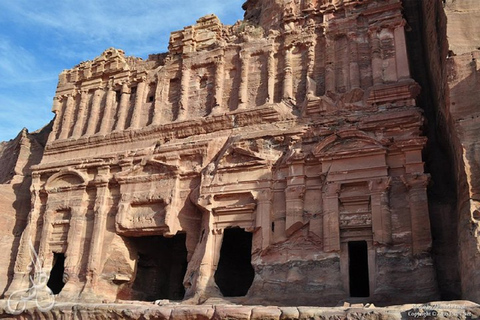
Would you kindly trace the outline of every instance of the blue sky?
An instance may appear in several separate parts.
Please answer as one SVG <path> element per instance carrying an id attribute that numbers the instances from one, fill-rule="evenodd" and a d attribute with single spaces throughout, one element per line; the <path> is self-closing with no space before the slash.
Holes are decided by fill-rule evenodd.
<path id="1" fill-rule="evenodd" d="M 91 60 L 110 47 L 122 48 L 127 55 L 147 58 L 149 54 L 166 52 L 170 33 L 192 24 L 199 18 L 207 14 L 215 13 L 224 24 L 232 24 L 244 17 L 241 6 L 245 0 L 118 0 L 114 1 L 90 0 L 0 0 L 0 141 L 7 141 L 14 138 L 24 126 L 32 132 L 46 125 L 53 117 L 51 108 L 59 74 L 62 70 L 71 68 L 84 60 Z"/>

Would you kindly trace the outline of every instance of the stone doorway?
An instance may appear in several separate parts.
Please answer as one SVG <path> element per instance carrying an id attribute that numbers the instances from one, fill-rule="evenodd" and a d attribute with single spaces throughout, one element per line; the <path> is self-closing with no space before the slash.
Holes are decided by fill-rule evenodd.
<path id="1" fill-rule="evenodd" d="M 370 297 L 369 278 L 368 253 L 368 247 L 366 241 L 349 241 L 348 244 L 349 268 L 349 279 L 350 297 Z"/>
<path id="2" fill-rule="evenodd" d="M 47 285 L 52 291 L 55 295 L 56 294 L 60 293 L 63 288 L 65 284 L 63 281 L 64 267 L 65 259 L 65 255 L 62 253 L 54 253 L 53 262 L 53 266 L 50 272 L 49 281 L 48 279 Z"/>
<path id="3" fill-rule="evenodd" d="M 162 236 L 150 236 L 134 238 L 129 238 L 138 254 L 137 267 L 136 275 L 132 287 L 132 299 L 138 300 L 151 301 L 159 299 L 182 300 L 185 293 L 183 282 L 187 267 L 186 233 L 178 234 L 170 238 L 166 238 Z"/>
<path id="4" fill-rule="evenodd" d="M 240 228 L 226 228 L 224 233 L 218 266 L 215 275 L 215 281 L 224 297 L 228 297 L 245 296 L 253 282 L 254 276 L 254 270 L 251 264 L 252 234 Z"/>

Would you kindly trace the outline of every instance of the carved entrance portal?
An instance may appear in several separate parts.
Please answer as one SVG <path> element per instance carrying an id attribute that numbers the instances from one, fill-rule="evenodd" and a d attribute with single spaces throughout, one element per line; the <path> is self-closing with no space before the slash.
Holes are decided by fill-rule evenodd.
<path id="1" fill-rule="evenodd" d="M 215 275 L 215 281 L 224 297 L 244 296 L 246 295 L 253 281 L 254 275 L 254 270 L 251 263 L 252 233 L 247 232 L 239 228 L 229 228 L 224 230 L 224 235 L 221 250 L 219 263 Z"/>
<path id="2" fill-rule="evenodd" d="M 180 300 L 184 298 L 185 290 L 183 284 L 183 280 L 187 266 L 187 252 L 185 244 L 186 234 L 179 234 L 171 238 L 167 238 L 160 236 L 152 236 L 133 238 L 129 239 L 138 256 L 137 260 L 136 273 L 132 288 L 132 299 L 150 301 L 160 299 Z"/>
<path id="3" fill-rule="evenodd" d="M 369 280 L 369 271 L 368 258 L 367 241 L 348 241 L 349 267 L 349 277 L 350 297 L 370 297 Z"/>
<path id="4" fill-rule="evenodd" d="M 60 293 L 63 288 L 65 284 L 63 281 L 64 270 L 65 256 L 63 253 L 54 253 L 53 263 L 53 267 L 50 273 L 50 276 L 47 285 L 52 291 L 55 295 L 56 294 Z"/>

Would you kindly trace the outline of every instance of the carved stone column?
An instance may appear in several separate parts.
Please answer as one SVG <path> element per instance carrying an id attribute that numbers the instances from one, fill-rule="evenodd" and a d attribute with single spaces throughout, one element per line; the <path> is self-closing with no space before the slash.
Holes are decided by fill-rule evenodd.
<path id="1" fill-rule="evenodd" d="M 405 21 L 394 29 L 395 49 L 396 58 L 397 76 L 399 80 L 410 79 L 410 75 L 407 50 L 406 45 L 404 26 L 405 22 Z"/>
<path id="2" fill-rule="evenodd" d="M 372 218 L 373 240 L 378 243 L 383 244 L 390 244 L 392 240 L 391 214 L 389 208 L 388 190 L 390 186 L 391 178 L 382 178 L 380 179 L 376 179 L 369 182 L 369 187 L 371 194 L 371 210 Z"/>
<path id="3" fill-rule="evenodd" d="M 157 84 L 155 93 L 154 112 L 152 120 L 152 125 L 160 124 L 162 120 L 162 110 L 167 104 L 168 100 L 169 84 L 170 86 L 169 80 L 165 74 L 158 75 Z"/>
<path id="4" fill-rule="evenodd" d="M 350 51 L 349 58 L 350 62 L 349 67 L 349 73 L 350 75 L 349 80 L 350 84 L 350 88 L 360 88 L 360 73 L 358 61 L 359 60 L 358 53 L 358 41 L 356 32 L 348 32 L 349 47 Z"/>
<path id="5" fill-rule="evenodd" d="M 336 93 L 336 87 L 335 64 L 335 40 L 329 34 L 326 38 L 326 46 L 325 69 L 325 88 L 326 92 Z"/>
<path id="6" fill-rule="evenodd" d="M 102 249 L 106 228 L 108 209 L 107 204 L 109 193 L 108 185 L 109 177 L 109 166 L 105 166 L 100 168 L 99 167 L 97 178 L 93 181 L 97 188 L 97 190 L 94 211 L 94 223 L 89 252 L 87 270 L 87 281 L 86 286 L 89 291 L 95 291 L 98 277 L 101 271 L 101 262 L 103 258 Z"/>
<path id="7" fill-rule="evenodd" d="M 261 245 L 262 249 L 269 247 L 271 236 L 272 208 L 272 204 L 273 194 L 271 188 L 266 188 L 259 191 L 258 196 L 258 201 L 256 222 L 257 226 L 261 228 L 261 232 L 262 238 Z"/>
<path id="8" fill-rule="evenodd" d="M 340 184 L 338 183 L 327 182 L 324 188 L 323 195 L 323 224 L 324 246 L 324 252 L 336 252 L 340 251 L 340 238 L 339 215 L 339 208 L 338 199 L 340 187 Z"/>
<path id="9" fill-rule="evenodd" d="M 412 250 L 413 254 L 417 254 L 428 251 L 431 247 L 432 243 L 429 217 L 427 196 L 426 189 L 429 179 L 429 175 L 425 174 L 406 174 L 401 177 L 407 188 L 411 219 L 412 237 Z"/>
<path id="10" fill-rule="evenodd" d="M 382 61 L 383 73 L 383 80 L 386 82 L 397 82 L 397 74 L 396 57 L 395 48 L 394 31 L 392 27 L 383 28 L 380 34 L 381 45 L 383 62 Z"/>
<path id="11" fill-rule="evenodd" d="M 193 298 L 197 301 L 212 297 L 220 297 L 221 293 L 215 283 L 214 276 L 218 265 L 223 238 L 223 229 L 210 229 L 204 243 L 202 243 L 203 247 L 203 253 L 202 261 L 198 269 L 198 275 L 196 279 L 195 297 Z M 210 217 L 209 228 L 212 228 L 213 215 L 211 213 L 207 213 Z"/>
<path id="12" fill-rule="evenodd" d="M 114 104 L 116 97 L 116 93 L 113 89 L 113 84 L 110 84 L 108 90 L 106 94 L 106 99 L 103 116 L 101 120 L 101 124 L 99 133 L 103 135 L 104 135 L 111 131 L 112 125 L 112 120 L 113 116 L 112 115 L 114 110 Z"/>
<path id="13" fill-rule="evenodd" d="M 67 280 L 61 294 L 65 296 L 77 297 L 81 287 L 79 284 L 79 273 L 81 266 L 81 251 L 80 249 L 83 242 L 83 238 L 85 237 L 85 228 L 86 220 L 85 213 L 87 209 L 80 207 L 73 207 L 71 210 L 71 215 L 70 224 L 67 237 L 67 248 L 65 254 L 65 267 L 64 272 L 67 276 Z"/>
<path id="14" fill-rule="evenodd" d="M 272 50 L 268 52 L 267 63 L 267 87 L 268 92 L 267 101 L 271 103 L 275 102 L 274 101 L 275 85 L 275 62 L 274 51 Z"/>
<path id="15" fill-rule="evenodd" d="M 179 109 L 178 113 L 177 120 L 184 120 L 187 118 L 188 110 L 188 100 L 190 80 L 190 64 L 186 62 L 184 57 L 184 59 L 182 63 L 181 86 L 180 94 Z"/>
<path id="16" fill-rule="evenodd" d="M 44 214 L 43 219 L 43 226 L 41 234 L 38 254 L 39 258 L 43 260 L 42 261 L 46 259 L 47 252 L 49 251 L 48 243 L 52 230 L 53 226 L 53 222 L 55 211 L 52 210 L 48 208 L 47 209 Z"/>
<path id="17" fill-rule="evenodd" d="M 5 293 L 5 297 L 9 297 L 15 291 L 28 288 L 30 284 L 29 279 L 29 274 L 30 272 L 29 267 L 32 258 L 32 254 L 30 244 L 34 245 L 33 241 L 37 232 L 37 225 L 40 214 L 42 204 L 40 198 L 40 192 L 36 186 L 40 183 L 39 175 L 33 172 L 32 191 L 31 196 L 32 208 L 28 216 L 27 225 L 22 233 L 15 261 L 13 280 Z"/>
<path id="18" fill-rule="evenodd" d="M 140 126 L 141 120 L 143 113 L 143 108 L 146 84 L 146 77 L 144 76 L 139 79 L 139 81 L 137 87 L 135 99 L 134 109 L 132 115 L 130 126 L 131 129 L 138 129 Z"/>
<path id="19" fill-rule="evenodd" d="M 85 120 L 85 116 L 88 108 L 87 107 L 88 100 L 89 94 L 88 96 L 88 91 L 84 90 L 81 91 L 81 96 L 79 106 L 77 112 L 77 119 L 75 125 L 74 123 L 74 127 L 72 135 L 73 138 L 79 138 L 82 134 L 84 128 Z"/>
<path id="20" fill-rule="evenodd" d="M 86 134 L 88 136 L 95 134 L 99 120 L 100 116 L 100 112 L 102 100 L 104 95 L 104 90 L 99 88 L 95 92 L 92 101 L 92 106 L 90 114 L 88 120 Z"/>
<path id="21" fill-rule="evenodd" d="M 286 207 L 286 233 L 288 237 L 304 225 L 303 217 L 304 205 L 305 184 L 304 165 L 302 159 L 291 163 L 289 167 L 289 175 L 287 178 L 287 187 L 285 191 Z"/>
<path id="22" fill-rule="evenodd" d="M 306 78 L 306 91 L 307 97 L 309 96 L 313 96 L 315 95 L 317 90 L 316 88 L 316 84 L 314 80 L 313 81 L 314 77 L 315 55 L 315 48 L 316 44 L 314 40 L 308 43 L 306 62 L 307 69 Z"/>
<path id="23" fill-rule="evenodd" d="M 223 56 L 220 56 L 216 58 L 215 63 L 215 104 L 212 110 L 212 114 L 218 114 L 222 112 L 223 106 L 224 83 L 224 67 L 225 65 Z"/>
<path id="24" fill-rule="evenodd" d="M 130 89 L 127 83 L 125 81 L 122 85 L 121 91 L 121 95 L 118 112 L 117 116 L 117 120 L 114 131 L 120 131 L 125 129 L 128 112 L 128 110 L 130 102 Z"/>
<path id="25" fill-rule="evenodd" d="M 241 52 L 240 50 L 241 72 L 241 76 L 239 90 L 239 102 L 238 109 L 243 109 L 247 108 L 248 104 L 248 79 L 249 59 L 250 57 L 249 52 L 245 51 L 247 50 L 242 50 Z"/>
<path id="26" fill-rule="evenodd" d="M 73 117 L 75 106 L 75 97 L 74 93 L 67 95 L 67 99 L 65 108 L 63 113 L 62 122 L 61 133 L 60 131 L 59 139 L 64 139 L 68 138 L 72 124 Z"/>
<path id="27" fill-rule="evenodd" d="M 293 99 L 293 76 L 292 59 L 292 55 L 293 47 L 290 47 L 285 49 L 285 65 L 284 72 L 283 93 L 283 99 Z"/>
<path id="28" fill-rule="evenodd" d="M 62 109 L 63 104 L 62 102 L 62 98 L 58 96 L 55 96 L 53 100 L 52 112 L 55 113 L 55 118 L 52 130 L 48 138 L 48 143 L 50 143 L 56 140 L 57 138 L 58 132 L 62 118 L 63 114 Z"/>
<path id="29" fill-rule="evenodd" d="M 381 47 L 380 40 L 378 37 L 378 31 L 375 27 L 369 30 L 371 50 L 372 62 L 372 70 L 373 84 L 378 85 L 383 83 L 383 72 L 382 68 L 383 61 L 381 55 Z"/>

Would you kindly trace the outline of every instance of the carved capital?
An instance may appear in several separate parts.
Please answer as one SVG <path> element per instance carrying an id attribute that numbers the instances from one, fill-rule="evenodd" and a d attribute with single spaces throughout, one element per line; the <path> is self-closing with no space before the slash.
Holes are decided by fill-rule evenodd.
<path id="1" fill-rule="evenodd" d="M 223 233 L 223 229 L 212 229 L 212 235 L 221 235 Z"/>
<path id="2" fill-rule="evenodd" d="M 402 175 L 401 178 L 402 181 L 408 189 L 426 188 L 430 179 L 430 175 L 428 174 L 405 174 L 407 175 Z"/>
<path id="3" fill-rule="evenodd" d="M 323 192 L 328 196 L 338 196 L 340 189 L 341 186 L 340 183 L 332 182 L 328 182 L 324 185 L 323 190 Z"/>
<path id="4" fill-rule="evenodd" d="M 250 52 L 248 50 L 242 49 L 239 53 L 240 60 L 241 59 L 245 61 L 249 61 L 248 60 L 250 57 Z"/>
<path id="5" fill-rule="evenodd" d="M 305 186 L 303 185 L 293 185 L 295 186 L 290 186 L 285 189 L 286 198 L 289 199 L 302 199 L 304 198 L 305 190 Z"/>
<path id="6" fill-rule="evenodd" d="M 369 181 L 369 188 L 372 193 L 384 192 L 388 190 L 390 187 L 391 181 L 391 177 L 387 177 L 383 178 L 373 179 Z"/>
<path id="7" fill-rule="evenodd" d="M 258 196 L 258 201 L 262 202 L 263 201 L 271 201 L 272 197 L 273 197 L 273 193 L 271 188 L 264 188 L 266 189 L 261 189 L 258 193 L 257 198 Z"/>

